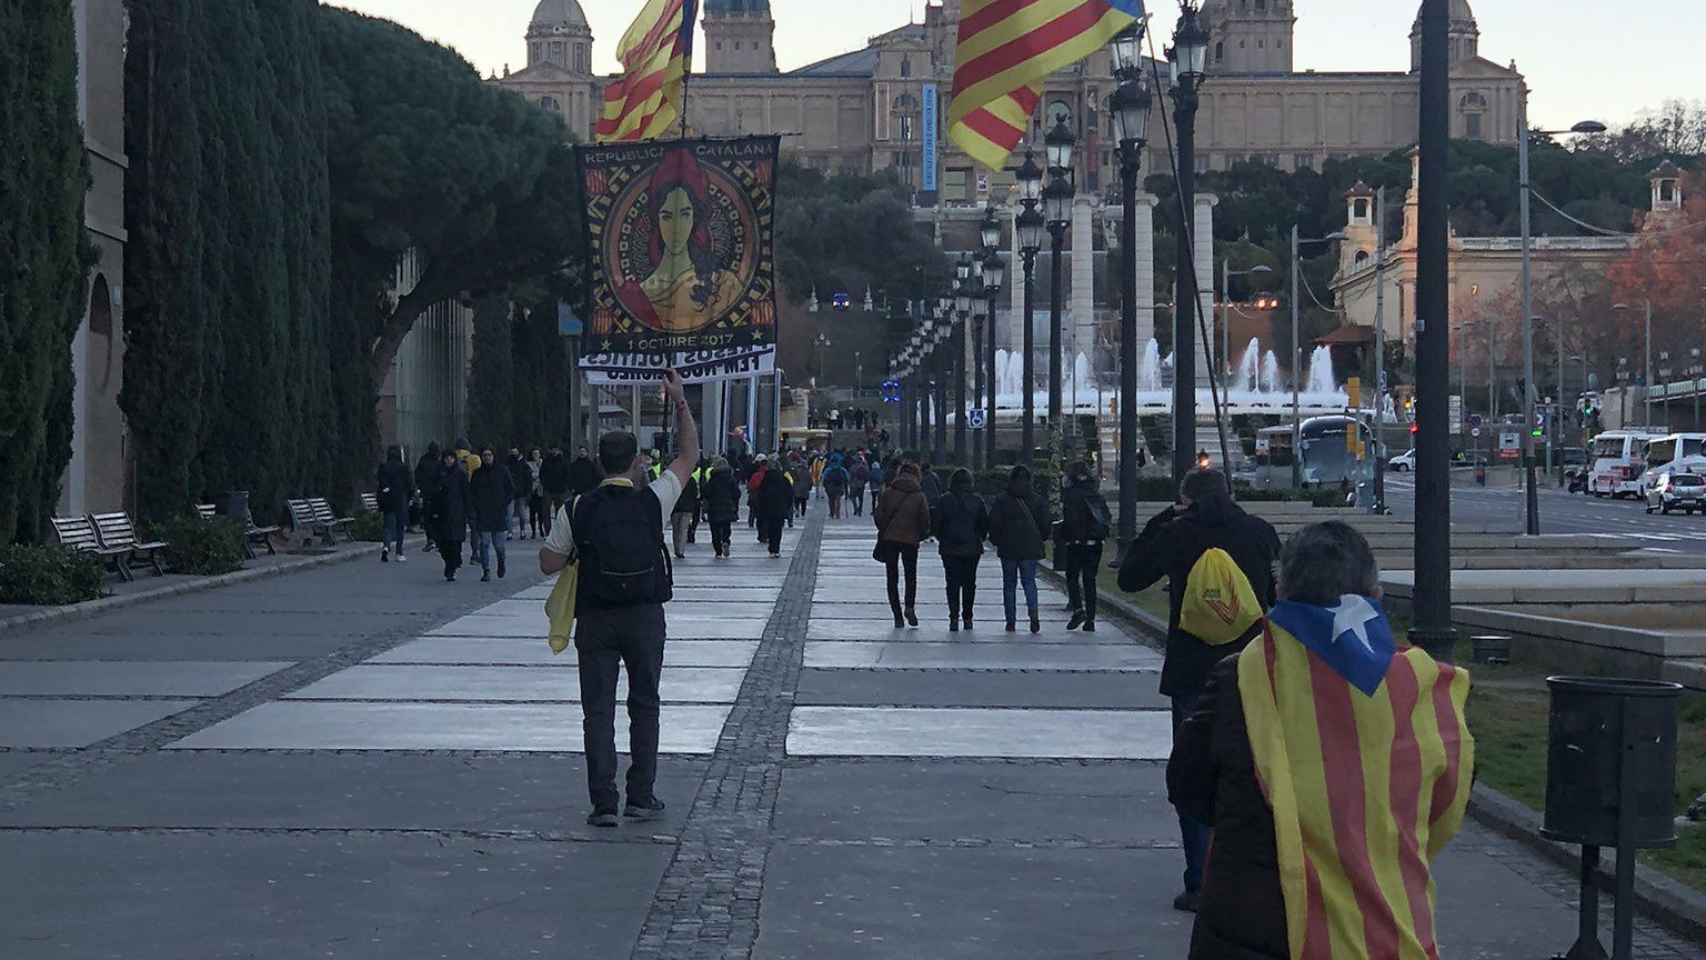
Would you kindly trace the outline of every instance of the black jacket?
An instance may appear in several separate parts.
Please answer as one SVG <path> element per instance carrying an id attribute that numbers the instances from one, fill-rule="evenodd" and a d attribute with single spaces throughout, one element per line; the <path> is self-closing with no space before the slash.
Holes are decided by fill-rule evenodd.
<path id="1" fill-rule="evenodd" d="M 919 479 L 920 487 L 931 509 L 935 509 L 944 492 L 941 481 L 935 470 L 931 469 L 923 471 Z"/>
<path id="2" fill-rule="evenodd" d="M 511 478 L 512 498 L 525 498 L 530 496 L 532 487 L 532 474 L 525 459 L 518 456 L 508 460 L 507 469 Z"/>
<path id="3" fill-rule="evenodd" d="M 433 511 L 436 538 L 441 542 L 463 542 L 467 535 L 469 496 L 469 482 L 462 467 L 458 464 L 440 468 L 434 490 Z"/>
<path id="4" fill-rule="evenodd" d="M 712 523 L 733 523 L 738 517 L 738 509 L 741 487 L 736 481 L 732 468 L 725 467 L 713 471 L 705 484 L 702 497 L 708 521 Z"/>
<path id="5" fill-rule="evenodd" d="M 1091 503 L 1098 500 L 1106 512 L 1106 502 L 1099 490 L 1095 477 L 1087 477 L 1067 486 L 1062 494 L 1062 536 L 1067 543 L 1100 541 L 1091 535 Z"/>
<path id="6" fill-rule="evenodd" d="M 407 514 L 414 491 L 414 486 L 410 471 L 401 460 L 388 461 L 378 469 L 376 490 L 379 508 L 384 513 Z"/>
<path id="7" fill-rule="evenodd" d="M 672 514 L 686 514 L 697 517 L 700 508 L 701 494 L 701 486 L 697 475 L 690 475 L 687 481 L 683 486 L 682 491 L 673 508 Z"/>
<path id="8" fill-rule="evenodd" d="M 499 532 L 508 530 L 510 504 L 514 497 L 510 472 L 502 465 L 480 467 L 469 481 L 469 494 L 472 504 L 476 530 L 480 532 Z"/>
<path id="9" fill-rule="evenodd" d="M 981 556 L 989 525 L 989 512 L 982 499 L 974 491 L 970 473 L 960 468 L 952 477 L 950 492 L 944 495 L 931 509 L 932 532 L 938 541 L 940 555 L 946 558 L 964 558 Z"/>
<path id="10" fill-rule="evenodd" d="M 568 469 L 568 492 L 575 496 L 580 496 L 596 488 L 600 483 L 599 471 L 590 456 L 580 456 L 570 463 Z"/>
<path id="11" fill-rule="evenodd" d="M 1227 656 L 1211 668 L 1203 690 L 1177 732 L 1167 774 L 1169 800 L 1181 813 L 1213 827 L 1213 843 L 1189 953 L 1190 960 L 1289 960 L 1286 914 L 1279 874 L 1273 817 L 1257 779 L 1237 677 L 1237 656 Z"/>
<path id="12" fill-rule="evenodd" d="M 430 510 L 438 493 L 443 468 L 442 463 L 442 456 L 434 443 L 418 461 L 413 473 L 413 485 L 418 491 L 425 506 Z"/>
<path id="13" fill-rule="evenodd" d="M 1001 559 L 1038 560 L 1043 559 L 1045 541 L 1049 538 L 1052 521 L 1046 499 L 1034 493 L 1028 471 L 1019 466 L 1010 478 L 1008 490 L 996 499 L 990 510 L 988 539 Z"/>
<path id="14" fill-rule="evenodd" d="M 559 452 L 548 455 L 543 462 L 540 473 L 541 485 L 547 495 L 559 499 L 566 499 L 571 487 L 570 478 L 571 473 L 568 458 Z"/>
<path id="15" fill-rule="evenodd" d="M 1189 572 L 1204 552 L 1217 547 L 1226 551 L 1244 572 L 1264 610 L 1274 602 L 1275 588 L 1273 569 L 1280 550 L 1280 539 L 1271 524 L 1240 509 L 1228 496 L 1197 502 L 1181 514 L 1171 507 L 1152 518 L 1121 559 L 1119 587 L 1128 593 L 1145 589 L 1165 576 L 1169 579 L 1169 636 L 1160 685 L 1162 695 L 1191 695 L 1201 689 L 1214 662 L 1241 649 L 1242 643 L 1211 647 L 1178 628 L 1180 608 Z"/>
<path id="16" fill-rule="evenodd" d="M 786 519 L 793 511 L 794 495 L 793 488 L 785 471 L 777 465 L 769 463 L 754 502 L 761 518 L 772 520 Z"/>

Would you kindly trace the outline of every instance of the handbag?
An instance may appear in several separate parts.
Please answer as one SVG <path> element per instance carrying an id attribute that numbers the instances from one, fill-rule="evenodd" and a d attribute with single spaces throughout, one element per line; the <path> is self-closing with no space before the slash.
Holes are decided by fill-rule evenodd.
<path id="1" fill-rule="evenodd" d="M 563 568 L 545 604 L 545 609 L 549 622 L 548 643 L 554 655 L 563 653 L 569 645 L 573 628 L 578 591 L 579 571 L 578 558 L 571 558 L 567 566 Z"/>
<path id="2" fill-rule="evenodd" d="M 898 544 L 892 541 L 879 540 L 873 550 L 873 559 L 885 565 L 898 556 Z"/>

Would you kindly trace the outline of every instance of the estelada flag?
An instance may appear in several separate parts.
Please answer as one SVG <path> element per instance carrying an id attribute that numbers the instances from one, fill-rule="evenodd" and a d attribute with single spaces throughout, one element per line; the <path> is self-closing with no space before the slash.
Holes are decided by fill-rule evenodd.
<path id="1" fill-rule="evenodd" d="M 595 140 L 602 142 L 655 139 L 665 133 L 681 115 L 685 77 L 690 67 L 698 0 L 648 0 L 617 46 L 617 56 L 623 66 L 622 76 L 605 88 L 602 111 L 595 127 Z"/>
<path id="2" fill-rule="evenodd" d="M 949 119 L 949 136 L 972 157 L 992 169 L 1000 169 L 1024 135 L 1041 96 L 1042 83 L 1050 74 L 1088 57 L 1121 30 L 1144 16 L 1143 0 L 966 0 L 963 6 L 955 52 L 955 69 Z"/>
<path id="3" fill-rule="evenodd" d="M 1238 655 L 1239 689 L 1259 781 L 1273 813 L 1291 960 L 1437 960 L 1431 860 L 1460 829 L 1471 786 L 1474 744 L 1463 715 L 1471 680 L 1464 670 L 1436 662 L 1420 648 L 1398 649 L 1383 612 L 1367 598 L 1347 594 L 1332 608 L 1284 601 L 1271 609 L 1262 637 Z"/>

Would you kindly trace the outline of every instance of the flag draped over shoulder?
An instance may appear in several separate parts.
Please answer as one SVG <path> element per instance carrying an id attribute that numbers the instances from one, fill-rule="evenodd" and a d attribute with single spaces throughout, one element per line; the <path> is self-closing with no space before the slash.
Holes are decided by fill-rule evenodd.
<path id="1" fill-rule="evenodd" d="M 1238 661 L 1239 688 L 1260 785 L 1273 813 L 1291 960 L 1437 960 L 1430 861 L 1460 828 L 1470 791 L 1474 746 L 1463 715 L 1471 679 L 1464 670 L 1436 662 L 1419 648 L 1397 649 L 1383 614 L 1364 597 L 1346 597 L 1334 608 L 1282 602 L 1273 608 L 1261 639 L 1245 648 Z"/>
<path id="2" fill-rule="evenodd" d="M 698 0 L 648 0 L 619 43 L 616 54 L 623 66 L 622 76 L 605 89 L 602 111 L 595 128 L 596 141 L 603 142 L 656 139 L 682 115 L 685 77 L 690 67 Z"/>
<path id="3" fill-rule="evenodd" d="M 956 49 L 952 98 L 949 115 L 949 136 L 972 157 L 991 169 L 1000 169 L 1023 136 L 1040 99 L 1043 81 L 1052 73 L 1084 59 L 1143 14 L 1143 0 L 966 0 L 963 6 Z"/>

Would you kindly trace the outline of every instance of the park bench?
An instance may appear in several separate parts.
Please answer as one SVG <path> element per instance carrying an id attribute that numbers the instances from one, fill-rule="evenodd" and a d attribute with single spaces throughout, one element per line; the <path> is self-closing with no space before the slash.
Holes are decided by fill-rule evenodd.
<path id="1" fill-rule="evenodd" d="M 316 520 L 322 523 L 329 524 L 333 530 L 343 532 L 348 539 L 353 541 L 354 537 L 348 528 L 353 522 L 353 517 L 338 517 L 327 499 L 322 497 L 315 497 L 308 501 L 315 511 Z"/>
<path id="2" fill-rule="evenodd" d="M 265 546 L 269 555 L 276 555 L 276 550 L 271 539 L 272 535 L 281 531 L 279 526 L 258 526 L 253 523 L 252 517 L 237 518 L 245 527 L 244 550 L 247 558 L 255 559 L 257 554 L 254 548 L 257 544 Z M 209 522 L 218 516 L 215 504 L 198 504 L 194 506 L 200 519 Z"/>
<path id="3" fill-rule="evenodd" d="M 305 499 L 288 499 L 286 503 L 292 529 L 304 537 L 305 542 L 311 542 L 316 535 L 328 544 L 336 543 L 336 523 L 321 521 L 312 501 Z"/>
<path id="4" fill-rule="evenodd" d="M 168 544 L 162 541 L 140 541 L 137 537 L 134 524 L 128 514 L 123 512 L 90 514 L 89 520 L 93 526 L 102 549 L 120 552 L 114 555 L 122 577 L 127 580 L 132 579 L 129 570 L 139 566 L 149 566 L 157 576 L 163 576 L 164 571 L 159 561 L 158 553 L 167 548 Z"/>
<path id="5" fill-rule="evenodd" d="M 363 493 L 359 495 L 361 511 L 367 513 L 378 513 L 380 510 L 378 501 L 378 497 L 376 493 Z"/>
<path id="6" fill-rule="evenodd" d="M 120 557 L 128 557 L 130 550 L 123 548 L 106 548 L 101 545 L 94 525 L 87 516 L 75 517 L 52 517 L 51 522 L 58 541 L 62 546 L 84 553 L 94 554 L 109 568 L 118 573 L 123 580 L 131 579 L 129 574 L 120 563 Z"/>

